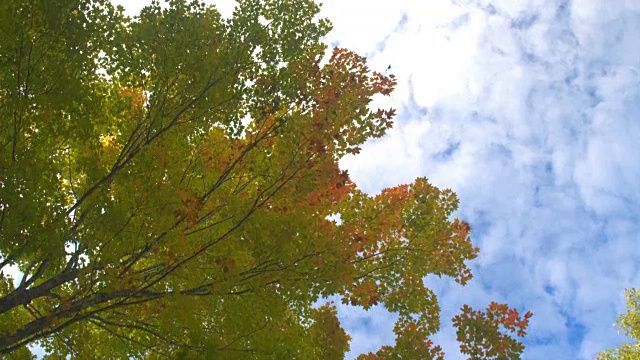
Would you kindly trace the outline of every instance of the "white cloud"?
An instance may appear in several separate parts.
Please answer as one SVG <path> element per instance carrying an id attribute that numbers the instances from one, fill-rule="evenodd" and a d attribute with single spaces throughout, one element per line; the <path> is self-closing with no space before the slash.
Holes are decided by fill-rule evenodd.
<path id="1" fill-rule="evenodd" d="M 373 68 L 385 68 L 390 63 L 400 83 L 391 101 L 399 108 L 397 125 L 388 137 L 367 144 L 360 155 L 342 161 L 354 180 L 370 193 L 419 176 L 428 176 L 438 186 L 454 188 L 462 199 L 459 215 L 471 221 L 482 254 L 474 264 L 477 279 L 464 290 L 444 285 L 436 289 L 443 302 L 443 318 L 453 317 L 464 297 L 480 308 L 493 298 L 534 312 L 525 358 L 593 358 L 596 352 L 624 341 L 610 325 L 624 308 L 622 300 L 623 288 L 639 283 L 637 239 L 640 202 L 640 157 L 636 149 L 640 143 L 640 41 L 634 34 L 640 33 L 640 8 L 632 1 L 578 1 L 553 3 L 538 1 L 398 2 L 397 9 L 384 9 L 389 15 L 385 27 L 351 13 L 326 13 L 339 29 L 327 37 L 368 56 Z M 445 343 L 445 350 L 456 352 L 450 328 L 437 337 Z M 392 27 L 401 12 L 407 16 L 400 26 Z M 380 5 L 373 2 L 370 12 L 379 11 Z"/>
<path id="2" fill-rule="evenodd" d="M 376 352 L 382 345 L 393 345 L 395 339 L 395 335 L 392 330 L 394 324 L 398 317 L 394 314 L 391 314 L 378 304 L 365 312 L 362 308 L 339 304 L 338 306 L 340 322 L 345 330 L 352 338 L 350 345 L 351 349 L 348 355 L 354 357 L 360 354 L 372 352 Z"/>
<path id="3" fill-rule="evenodd" d="M 366 50 L 361 53 L 365 54 L 375 50 L 377 45 L 398 25 L 403 15 L 403 6 L 397 6 L 409 2 L 405 0 L 399 0 L 391 4 L 387 1 L 381 0 L 351 0 L 349 1 L 324 1 L 320 16 L 330 18 L 334 26 L 329 42 L 339 41 L 341 47 L 352 48 L 358 47 Z"/>

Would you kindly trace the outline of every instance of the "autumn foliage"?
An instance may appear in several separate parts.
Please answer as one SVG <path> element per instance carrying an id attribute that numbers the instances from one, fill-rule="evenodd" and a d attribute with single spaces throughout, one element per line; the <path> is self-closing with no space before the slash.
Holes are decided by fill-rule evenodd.
<path id="1" fill-rule="evenodd" d="M 460 348 L 461 352 L 469 355 L 474 359 L 478 358 L 485 359 L 518 359 L 524 348 L 522 344 L 510 337 L 509 332 L 520 337 L 524 336 L 532 313 L 528 311 L 522 318 L 516 309 L 509 309 L 508 305 L 491 302 L 487 308 L 486 312 L 475 311 L 466 305 L 462 307 L 462 313 L 453 318 L 453 323 L 457 328 L 457 340 L 461 343 Z M 501 332 L 500 325 L 507 331 Z"/>
<path id="2" fill-rule="evenodd" d="M 0 269 L 14 267 L 21 272 L 15 280 L 5 270 L 0 277 L 0 353 L 30 358 L 29 345 L 42 345 L 52 358 L 99 358 L 332 359 L 345 357 L 350 339 L 338 322 L 336 305 L 313 306 L 318 300 L 335 295 L 344 303 L 367 309 L 377 304 L 399 314 L 396 343 L 360 359 L 443 358 L 442 350 L 428 338 L 440 329 L 440 309 L 436 295 L 424 285 L 423 278 L 430 274 L 450 277 L 463 285 L 473 277 L 466 263 L 479 253 L 471 241 L 469 224 L 451 217 L 459 202 L 453 191 L 436 188 L 424 178 L 371 195 L 361 192 L 337 162 L 344 156 L 357 154 L 366 140 L 383 136 L 392 125 L 395 109 L 372 109 L 372 98 L 389 95 L 397 84 L 393 75 L 369 70 L 364 57 L 337 47 L 324 62 L 326 47 L 319 39 L 330 30 L 329 22 L 315 19 L 319 8 L 313 1 L 240 1 L 232 18 L 226 20 L 212 7 L 192 1 L 172 0 L 165 9 L 155 2 L 132 21 L 104 0 L 6 1 L 0 4 L 0 50 L 0 112 L 2 116 L 0 159 Z M 523 336 L 531 313 L 521 317 L 507 306 L 491 304 L 485 313 L 465 307 L 455 320 L 462 351 L 474 358 L 516 358 L 523 346 L 507 333 Z"/>

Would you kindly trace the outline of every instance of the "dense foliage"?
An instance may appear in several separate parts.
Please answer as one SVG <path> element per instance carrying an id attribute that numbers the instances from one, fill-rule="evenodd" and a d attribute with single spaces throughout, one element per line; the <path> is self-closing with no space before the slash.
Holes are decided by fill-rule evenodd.
<path id="1" fill-rule="evenodd" d="M 0 352 L 18 358 L 31 358 L 27 345 L 39 344 L 54 358 L 70 356 L 84 358 L 224 358 L 341 359 L 349 348 L 349 336 L 341 329 L 334 305 L 312 306 L 321 298 L 337 295 L 346 303 L 367 308 L 380 303 L 401 316 L 395 326 L 396 344 L 361 358 L 437 358 L 443 354 L 428 338 L 440 328 L 439 306 L 435 294 L 422 283 L 427 274 L 448 275 L 463 285 L 472 277 L 465 263 L 477 256 L 466 222 L 449 218 L 459 203 L 454 193 L 434 187 L 424 178 L 370 196 L 357 189 L 337 163 L 342 156 L 357 153 L 365 140 L 380 137 L 391 127 L 394 109 L 370 109 L 372 97 L 389 95 L 396 84 L 394 76 L 369 70 L 363 57 L 339 47 L 323 62 L 327 47 L 319 41 L 330 29 L 329 22 L 315 18 L 319 8 L 310 0 L 240 0 L 232 18 L 223 19 L 214 7 L 174 0 L 163 7 L 154 2 L 131 21 L 105 0 L 4 0 L 0 5 L 0 268 L 17 267 L 23 275 L 13 280 L 5 270 L 0 277 Z M 455 320 L 463 350 L 472 357 L 518 358 L 523 346 L 506 334 L 524 335 L 530 313 L 523 317 L 505 305 L 491 304 L 485 313 L 466 308 Z"/>

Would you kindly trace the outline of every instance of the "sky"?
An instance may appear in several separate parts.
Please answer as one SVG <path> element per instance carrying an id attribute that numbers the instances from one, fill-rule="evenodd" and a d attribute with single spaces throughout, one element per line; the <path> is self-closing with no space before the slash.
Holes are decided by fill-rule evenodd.
<path id="1" fill-rule="evenodd" d="M 461 358 L 450 321 L 464 302 L 482 310 L 491 301 L 506 302 L 522 311 L 533 311 L 523 359 L 593 359 L 597 352 L 628 340 L 612 326 L 617 315 L 625 311 L 624 289 L 640 284 L 640 0 L 393 0 L 324 0 L 321 15 L 333 21 L 334 29 L 325 39 L 327 45 L 345 47 L 367 57 L 371 69 L 385 70 L 390 64 L 399 84 L 390 98 L 377 98 L 374 105 L 398 108 L 396 124 L 386 137 L 366 143 L 358 156 L 345 158 L 341 164 L 361 188 L 371 194 L 425 175 L 438 187 L 454 189 L 461 201 L 457 216 L 471 223 L 474 243 L 481 248 L 480 256 L 470 264 L 476 277 L 464 288 L 449 279 L 426 278 L 442 304 L 443 330 L 433 339 L 442 346 L 450 359 Z M 350 357 L 393 343 L 394 315 L 379 307 L 369 311 L 339 305 L 341 323 L 353 338 Z M 130 14 L 135 14 L 146 1 L 120 0 Z M 207 1 L 216 4 L 223 15 L 230 15 L 234 1 Z"/>

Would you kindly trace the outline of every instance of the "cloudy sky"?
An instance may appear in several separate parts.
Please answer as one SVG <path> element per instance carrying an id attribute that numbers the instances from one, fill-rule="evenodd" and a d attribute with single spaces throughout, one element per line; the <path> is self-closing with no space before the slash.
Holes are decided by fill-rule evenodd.
<path id="1" fill-rule="evenodd" d="M 533 313 L 524 359 L 593 359 L 597 352 L 627 340 L 612 327 L 617 314 L 625 311 L 623 289 L 640 285 L 640 0 L 324 0 L 322 15 L 331 19 L 335 28 L 325 41 L 334 46 L 346 47 L 367 57 L 372 68 L 383 70 L 390 64 L 399 81 L 394 95 L 375 104 L 399 108 L 396 125 L 386 138 L 365 144 L 360 155 L 342 162 L 358 185 L 370 194 L 424 175 L 441 188 L 452 188 L 462 199 L 458 216 L 472 223 L 474 240 L 482 252 L 472 265 L 476 278 L 464 288 L 447 279 L 426 279 L 439 296 L 443 307 L 443 331 L 435 338 L 453 360 L 460 357 L 450 319 L 464 303 L 483 309 L 492 299 Z M 342 306 L 339 311 L 344 325 L 353 338 L 352 354 L 376 350 L 380 345 L 393 343 L 393 315 L 379 308 L 368 312 Z M 120 1 L 132 15 L 145 2 Z M 233 1 L 217 2 L 223 15 L 231 12 Z"/>

